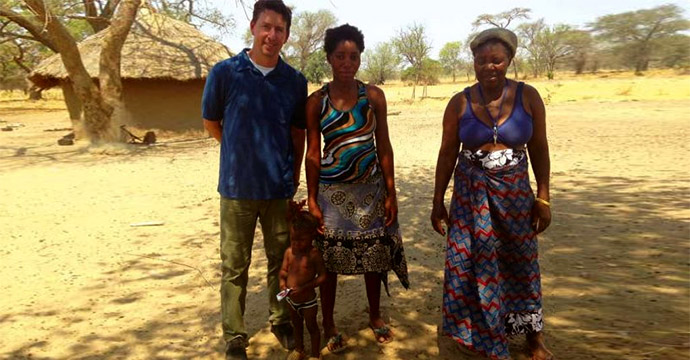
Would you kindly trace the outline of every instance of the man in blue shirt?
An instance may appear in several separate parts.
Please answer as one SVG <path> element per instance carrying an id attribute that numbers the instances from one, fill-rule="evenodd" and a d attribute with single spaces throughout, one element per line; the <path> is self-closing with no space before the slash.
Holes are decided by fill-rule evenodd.
<path id="1" fill-rule="evenodd" d="M 220 172 L 218 190 L 221 195 L 221 250 L 222 268 L 221 291 L 221 309 L 223 336 L 226 342 L 226 359 L 246 359 L 247 334 L 243 319 L 251 251 L 257 218 L 261 223 L 268 266 L 269 321 L 273 332 L 285 348 L 294 348 L 294 341 L 289 312 L 283 303 L 277 301 L 276 295 L 279 291 L 279 274 L 284 252 L 289 245 L 288 226 L 286 222 L 287 202 L 294 194 L 299 182 L 300 168 L 304 150 L 305 124 L 304 109 L 307 93 L 307 83 L 305 77 L 282 60 L 278 54 L 288 37 L 291 21 L 291 12 L 281 0 L 258 0 L 254 6 L 253 17 L 250 23 L 253 40 L 253 47 L 215 65 L 208 76 L 202 101 L 204 127 L 220 144 Z"/>

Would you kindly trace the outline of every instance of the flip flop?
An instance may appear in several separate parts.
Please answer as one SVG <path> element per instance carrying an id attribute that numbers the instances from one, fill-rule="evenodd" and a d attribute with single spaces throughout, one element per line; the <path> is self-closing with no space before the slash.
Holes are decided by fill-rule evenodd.
<path id="1" fill-rule="evenodd" d="M 372 330 L 378 343 L 382 344 L 386 344 L 392 342 L 393 338 L 391 330 L 388 326 L 389 325 L 384 325 L 378 328 L 376 328 L 371 324 L 369 324 L 369 326 Z M 385 341 L 380 341 L 380 339 L 382 339 Z"/>
<path id="2" fill-rule="evenodd" d="M 287 360 L 303 360 L 307 358 L 306 354 L 297 350 L 291 350 L 286 359 Z"/>
<path id="3" fill-rule="evenodd" d="M 339 333 L 329 338 L 327 342 L 327 347 L 331 353 L 337 354 L 347 349 L 347 343 L 345 342 L 341 333 Z"/>

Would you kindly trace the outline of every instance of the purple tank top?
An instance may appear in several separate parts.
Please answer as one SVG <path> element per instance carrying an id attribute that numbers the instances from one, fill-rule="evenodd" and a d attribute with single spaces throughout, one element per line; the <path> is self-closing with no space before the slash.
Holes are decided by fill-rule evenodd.
<path id="1" fill-rule="evenodd" d="M 504 144 L 512 148 L 518 147 L 526 144 L 531 138 L 533 130 L 532 117 L 525 111 L 522 100 L 522 91 L 524 86 L 524 82 L 519 82 L 517 88 L 515 98 L 515 103 L 510 114 L 506 120 L 498 126 L 497 131 L 498 135 L 497 142 Z M 467 101 L 466 108 L 460 119 L 459 136 L 464 148 L 473 149 L 478 148 L 487 143 L 493 142 L 493 131 L 492 127 L 478 119 L 471 107 L 470 87 L 463 90 Z"/>

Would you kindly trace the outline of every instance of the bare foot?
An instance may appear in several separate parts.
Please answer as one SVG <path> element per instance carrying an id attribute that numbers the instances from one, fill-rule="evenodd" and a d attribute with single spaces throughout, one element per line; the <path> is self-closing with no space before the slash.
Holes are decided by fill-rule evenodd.
<path id="1" fill-rule="evenodd" d="M 390 343 L 393 339 L 393 332 L 384 321 L 382 318 L 379 317 L 375 319 L 370 319 L 369 325 L 373 332 L 376 338 L 379 343 Z"/>
<path id="2" fill-rule="evenodd" d="M 542 332 L 536 332 L 527 334 L 527 342 L 529 350 L 531 354 L 531 360 L 553 360 L 554 358 L 553 354 L 549 351 L 545 344 L 544 339 Z"/>

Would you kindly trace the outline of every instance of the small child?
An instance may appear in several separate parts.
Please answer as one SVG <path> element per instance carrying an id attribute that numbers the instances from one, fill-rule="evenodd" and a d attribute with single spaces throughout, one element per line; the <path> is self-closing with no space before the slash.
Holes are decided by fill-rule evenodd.
<path id="1" fill-rule="evenodd" d="M 295 331 L 295 348 L 288 356 L 288 360 L 301 360 L 305 358 L 303 331 L 303 321 L 305 322 L 311 338 L 311 357 L 320 358 L 320 332 L 317 322 L 317 314 L 318 306 L 315 288 L 321 285 L 326 279 L 326 271 L 322 256 L 318 250 L 312 246 L 312 241 L 317 235 L 320 224 L 318 220 L 307 211 L 303 210 L 306 200 L 299 203 L 290 200 L 288 215 L 288 220 L 290 224 L 290 234 L 291 246 L 285 251 L 282 267 L 280 273 L 280 286 L 283 296 L 287 292 L 285 299 L 290 306 L 292 323 Z"/>

